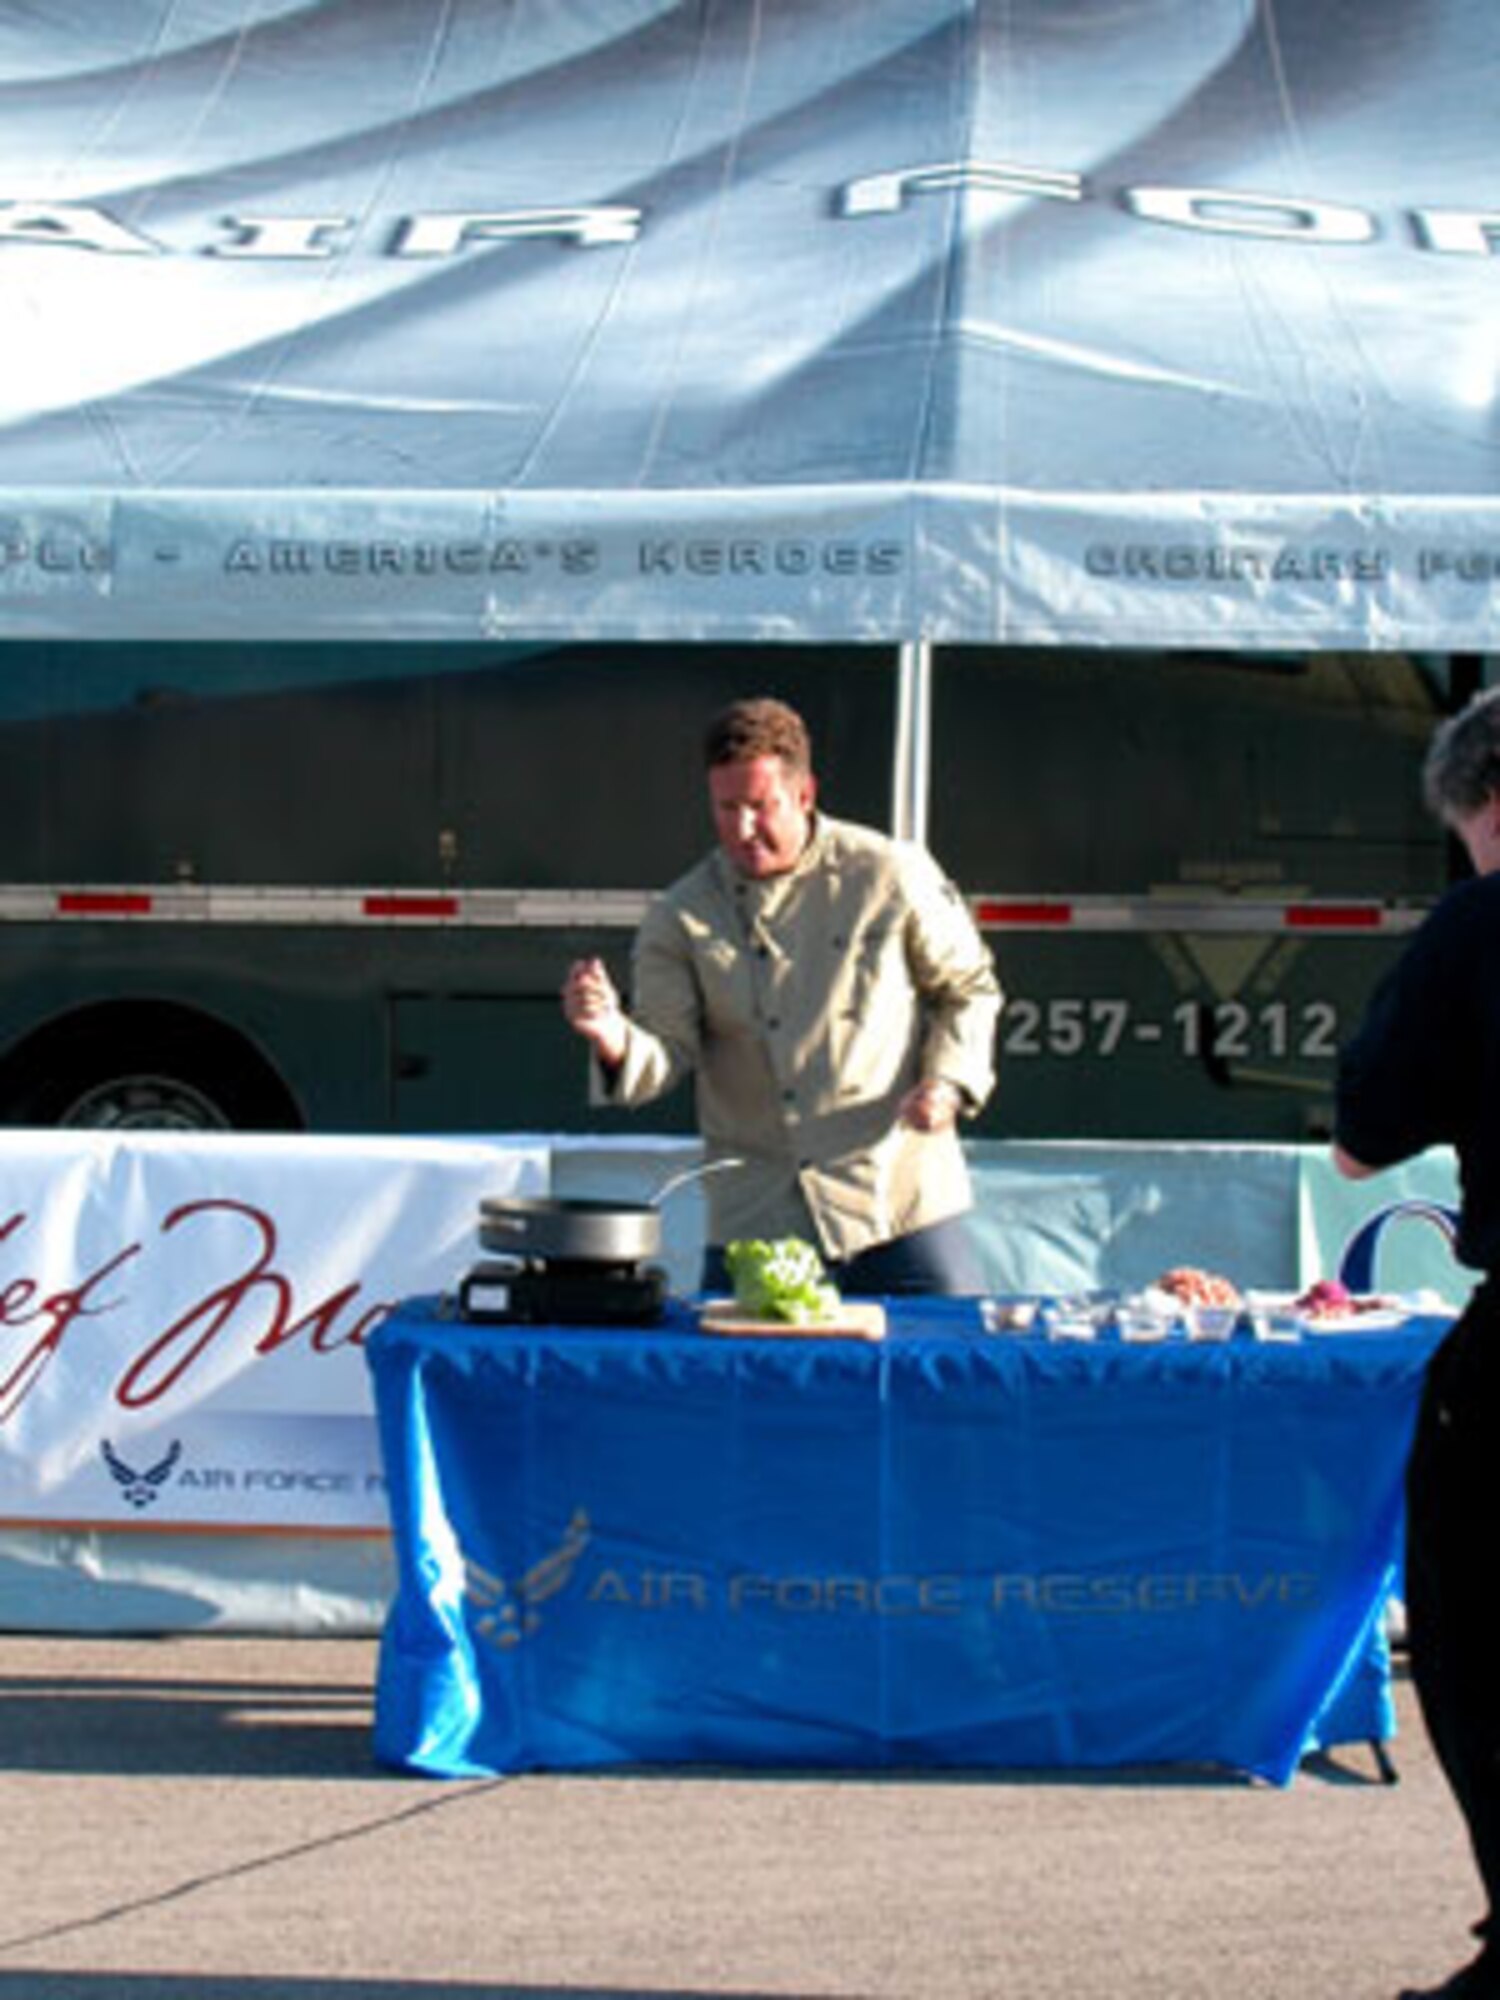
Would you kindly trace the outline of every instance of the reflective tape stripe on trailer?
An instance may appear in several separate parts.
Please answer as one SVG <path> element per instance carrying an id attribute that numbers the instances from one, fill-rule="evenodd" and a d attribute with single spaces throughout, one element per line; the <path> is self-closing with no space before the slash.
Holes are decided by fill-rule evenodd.
<path id="1" fill-rule="evenodd" d="M 1387 904 L 1374 901 L 1296 901 L 1243 898 L 1178 900 L 1165 897 L 1122 899 L 1102 897 L 1058 898 L 980 896 L 969 899 L 969 906 L 981 929 L 1000 931 L 1178 932 L 1300 933 L 1338 935 L 1406 932 L 1416 928 L 1426 913 L 1428 905 Z"/>
<path id="2" fill-rule="evenodd" d="M 176 884 L 151 887 L 0 885 L 0 922 L 100 921 L 230 925 L 528 928 L 635 928 L 650 901 L 649 892 L 349 888 Z"/>
<path id="3" fill-rule="evenodd" d="M 638 890 L 455 889 L 450 888 L 233 886 L 186 883 L 159 885 L 0 885 L 0 922 L 146 922 L 158 924 L 427 927 L 509 929 L 634 929 L 644 913 L 652 892 Z M 1355 937 L 1409 932 L 1421 922 L 1428 906 L 1355 899 L 1295 899 L 1229 895 L 1186 898 L 989 894 L 966 899 L 977 924 L 986 932 L 1065 932 L 1102 934 L 1241 933 Z"/>

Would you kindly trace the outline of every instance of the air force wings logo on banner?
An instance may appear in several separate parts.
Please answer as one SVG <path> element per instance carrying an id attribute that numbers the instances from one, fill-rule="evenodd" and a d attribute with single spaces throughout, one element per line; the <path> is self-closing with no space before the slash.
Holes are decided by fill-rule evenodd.
<path id="1" fill-rule="evenodd" d="M 558 1546 L 525 1571 L 512 1585 L 468 1557 L 464 1558 L 465 1596 L 476 1611 L 475 1627 L 480 1636 L 502 1648 L 512 1647 L 534 1632 L 541 1622 L 538 1607 L 564 1590 L 571 1580 L 578 1560 L 591 1539 L 591 1525 L 585 1509 L 576 1509 Z"/>
<path id="2" fill-rule="evenodd" d="M 138 1511 L 155 1502 L 181 1456 L 183 1447 L 180 1440 L 174 1441 L 165 1456 L 154 1465 L 138 1471 L 120 1458 L 107 1438 L 101 1442 L 101 1453 L 110 1472 L 121 1488 L 123 1498 Z"/>

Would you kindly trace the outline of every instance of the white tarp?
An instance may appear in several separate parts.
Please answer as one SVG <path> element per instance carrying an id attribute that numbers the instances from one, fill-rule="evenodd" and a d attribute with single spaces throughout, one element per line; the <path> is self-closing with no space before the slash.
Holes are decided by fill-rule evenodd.
<path id="1" fill-rule="evenodd" d="M 712 637 L 1479 649 L 1495 644 L 1500 553 L 1500 150 L 1494 141 L 1500 14 L 1487 0 L 1182 0 L 1125 8 L 1113 0 L 696 0 L 281 0 L 82 0 L 0 14 L 1 613 L 8 633 L 96 636 Z"/>
<path id="2" fill-rule="evenodd" d="M 0 1521 L 383 1530 L 388 1514 L 362 1349 L 363 1335 L 402 1297 L 449 1290 L 476 1257 L 480 1201 L 547 1188 L 547 1142 L 156 1136 L 28 1132 L 0 1137 Z"/>

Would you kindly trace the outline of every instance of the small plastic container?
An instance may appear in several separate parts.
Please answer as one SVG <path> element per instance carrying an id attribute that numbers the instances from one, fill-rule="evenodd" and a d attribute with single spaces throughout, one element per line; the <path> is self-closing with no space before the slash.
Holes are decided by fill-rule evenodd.
<path id="1" fill-rule="evenodd" d="M 979 1303 L 981 1323 L 988 1334 L 1028 1335 L 1038 1331 L 1039 1302 L 1033 1299 L 982 1298 Z"/>
<path id="2" fill-rule="evenodd" d="M 1116 1308 L 1113 1316 L 1115 1329 L 1119 1338 L 1126 1343 L 1156 1342 L 1173 1337 L 1178 1331 L 1179 1324 L 1176 1314 L 1160 1312 L 1148 1304 L 1125 1301 Z"/>
<path id="3" fill-rule="evenodd" d="M 1238 1305 L 1212 1305 L 1197 1303 L 1185 1306 L 1184 1315 L 1189 1339 L 1194 1341 L 1220 1342 L 1232 1339 L 1244 1309 Z"/>
<path id="4" fill-rule="evenodd" d="M 1107 1316 L 1097 1303 L 1089 1299 L 1064 1297 L 1046 1303 L 1041 1316 L 1048 1339 L 1055 1341 L 1093 1341 L 1098 1337 L 1102 1322 Z"/>
<path id="5" fill-rule="evenodd" d="M 1252 1306 L 1249 1313 L 1250 1333 L 1256 1341 L 1274 1343 L 1299 1343 L 1304 1337 L 1304 1325 L 1293 1308 L 1276 1308 Z"/>

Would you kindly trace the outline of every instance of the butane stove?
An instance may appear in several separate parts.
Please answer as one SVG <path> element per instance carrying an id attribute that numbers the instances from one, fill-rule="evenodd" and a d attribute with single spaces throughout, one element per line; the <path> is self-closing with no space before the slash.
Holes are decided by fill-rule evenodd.
<path id="1" fill-rule="evenodd" d="M 459 1286 L 458 1315 L 465 1321 L 490 1324 L 550 1324 L 649 1325 L 661 1320 L 667 1295 L 667 1275 L 661 1267 L 637 1263 L 544 1258 L 507 1258 L 481 1262 L 470 1269 Z"/>

